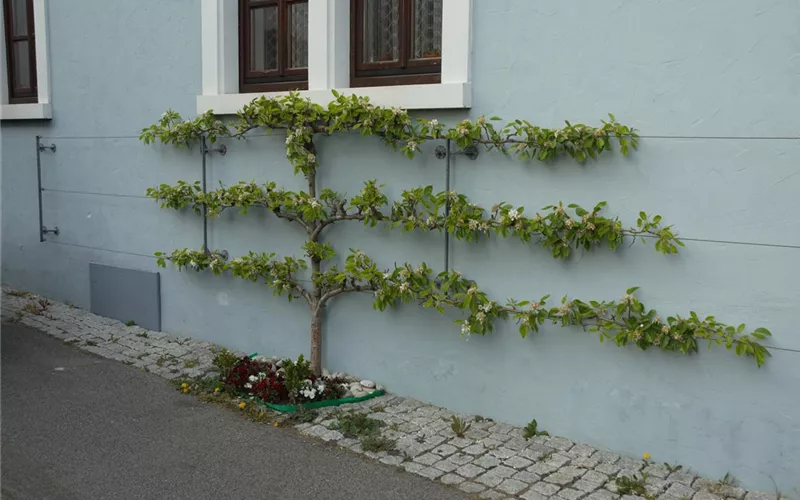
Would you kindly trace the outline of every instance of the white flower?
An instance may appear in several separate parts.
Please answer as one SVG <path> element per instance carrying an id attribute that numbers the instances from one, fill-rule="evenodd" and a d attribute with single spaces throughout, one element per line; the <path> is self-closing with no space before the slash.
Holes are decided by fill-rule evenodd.
<path id="1" fill-rule="evenodd" d="M 493 308 L 493 306 L 491 302 L 487 302 L 487 303 L 480 306 L 480 310 L 485 313 L 490 313 Z"/>
<path id="2" fill-rule="evenodd" d="M 310 163 L 314 163 L 316 159 L 315 155 L 312 153 L 308 153 L 307 158 L 308 162 Z"/>
<path id="3" fill-rule="evenodd" d="M 409 288 L 409 287 L 408 283 L 405 282 L 401 284 L 399 288 L 401 292 L 407 292 Z"/>
<path id="4" fill-rule="evenodd" d="M 390 279 L 391 277 L 391 273 L 387 273 L 389 272 L 385 273 L 384 273 L 383 277 L 385 278 L 383 279 Z"/>
<path id="5" fill-rule="evenodd" d="M 476 314 L 476 318 L 479 323 L 483 323 L 485 320 L 486 316 L 484 312 L 481 311 Z"/>
<path id="6" fill-rule="evenodd" d="M 471 329 L 468 323 L 463 323 L 461 329 L 461 333 L 464 335 L 469 335 L 471 330 Z"/>
<path id="7" fill-rule="evenodd" d="M 408 149 L 409 149 L 412 151 L 416 151 L 418 146 L 417 142 L 413 141 L 408 141 L 407 144 Z"/>
<path id="8" fill-rule="evenodd" d="M 472 286 L 468 289 L 467 293 L 470 295 L 473 295 L 477 293 L 478 291 L 477 287 L 473 286 Z"/>
<path id="9" fill-rule="evenodd" d="M 319 201 L 315 198 L 312 198 L 310 201 L 310 206 L 311 204 L 312 208 L 318 208 L 321 206 Z"/>
<path id="10" fill-rule="evenodd" d="M 249 381 L 251 382 L 255 382 L 257 380 L 256 376 L 252 375 L 251 374 L 248 378 Z"/>
<path id="11" fill-rule="evenodd" d="M 469 228 L 472 230 L 477 230 L 479 223 L 477 220 L 473 219 L 469 221 Z"/>
<path id="12" fill-rule="evenodd" d="M 661 332 L 665 334 L 669 334 L 670 330 L 670 327 L 665 325 L 665 326 L 662 327 Z"/>
<path id="13" fill-rule="evenodd" d="M 193 260 L 188 264 L 193 268 L 198 270 L 199 266 L 197 262 Z"/>
<path id="14" fill-rule="evenodd" d="M 403 110 L 397 107 L 392 107 L 392 111 L 394 115 L 399 115 L 403 113 Z"/>
<path id="15" fill-rule="evenodd" d="M 250 389 L 248 388 L 252 388 L 252 384 L 248 382 L 244 384 L 244 387 Z"/>
<path id="16" fill-rule="evenodd" d="M 434 128 L 438 126 L 439 123 L 437 119 L 432 119 L 434 120 L 430 120 L 429 125 Z"/>
<path id="17" fill-rule="evenodd" d="M 434 227 L 436 224 L 436 220 L 433 216 L 429 216 L 426 220 L 426 224 L 430 227 Z"/>

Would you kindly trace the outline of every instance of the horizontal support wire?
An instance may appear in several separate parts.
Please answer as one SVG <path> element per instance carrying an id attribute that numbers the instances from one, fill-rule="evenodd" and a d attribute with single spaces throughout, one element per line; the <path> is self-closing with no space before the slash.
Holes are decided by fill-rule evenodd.
<path id="1" fill-rule="evenodd" d="M 52 192 L 72 194 L 90 195 L 99 196 L 103 196 L 125 198 L 152 199 L 150 197 L 143 195 L 121 194 L 96 192 L 84 191 L 66 190 L 58 189 L 42 188 L 42 192 Z"/>
<path id="2" fill-rule="evenodd" d="M 51 240 L 46 240 L 45 243 L 54 244 L 72 247 L 95 250 L 101 251 L 135 256 L 151 258 L 158 258 L 154 255 L 143 254 L 134 252 L 130 252 L 124 251 L 93 246 L 84 245 Z"/>
<path id="3" fill-rule="evenodd" d="M 689 238 L 678 235 L 677 238 L 682 241 L 688 241 L 706 243 L 727 244 L 747 246 L 777 248 L 800 249 L 800 245 L 766 243 L 722 240 L 698 238 Z M 648 234 L 640 234 L 635 236 L 638 238 L 659 239 L 657 236 Z"/>

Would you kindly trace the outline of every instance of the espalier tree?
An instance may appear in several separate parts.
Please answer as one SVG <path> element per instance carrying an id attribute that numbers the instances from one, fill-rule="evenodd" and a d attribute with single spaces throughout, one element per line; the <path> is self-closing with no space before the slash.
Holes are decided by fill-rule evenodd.
<path id="1" fill-rule="evenodd" d="M 305 230 L 308 239 L 302 249 L 310 262 L 311 287 L 304 287 L 300 278 L 309 265 L 305 259 L 253 252 L 228 262 L 218 251 L 180 249 L 168 254 L 157 252 L 158 264 L 165 267 L 167 259 L 180 269 L 210 270 L 218 276 L 229 270 L 234 276 L 255 281 L 262 279 L 276 294 L 305 300 L 311 313 L 311 363 L 316 374 L 321 373 L 322 313 L 333 298 L 346 293 L 370 292 L 376 309 L 382 310 L 400 303 L 416 302 L 443 313 L 446 307 L 461 310 L 460 328 L 463 335 L 489 333 L 497 320 L 515 319 L 522 338 L 548 321 L 564 326 L 581 326 L 621 346 L 632 343 L 643 349 L 655 346 L 668 351 L 695 353 L 701 341 L 725 346 L 762 364 L 770 353 L 759 342 L 771 333 L 761 327 L 745 335 L 745 325 L 727 326 L 711 316 L 702 318 L 693 312 L 685 316 L 662 317 L 639 301 L 631 287 L 619 301 L 564 299 L 555 307 L 546 307 L 547 295 L 535 300 L 500 303 L 487 296 L 477 284 L 453 270 L 437 274 L 424 263 L 417 266 L 407 263 L 385 271 L 361 251 L 351 250 L 342 269 L 322 264 L 334 257 L 336 251 L 319 237 L 330 225 L 356 220 L 370 227 L 385 225 L 405 231 L 446 231 L 456 238 L 472 242 L 488 236 L 515 237 L 525 243 L 533 241 L 551 250 L 553 258 L 567 259 L 575 249 L 616 248 L 627 238 L 653 238 L 655 250 L 672 255 L 683 245 L 670 226 L 662 226 L 660 217 L 640 213 L 635 226 L 625 228 L 619 220 L 601 215 L 605 201 L 590 209 L 560 203 L 542 208 L 543 212 L 527 215 L 523 208 L 501 202 L 487 209 L 470 202 L 466 196 L 453 191 L 435 192 L 431 186 L 408 189 L 391 205 L 376 180 L 367 180 L 359 193 L 351 198 L 316 184 L 319 165 L 314 136 L 359 131 L 362 136 L 375 136 L 412 159 L 424 142 L 449 139 L 461 147 L 480 146 L 525 160 L 547 161 L 566 154 L 580 164 L 612 149 L 612 142 L 618 143 L 623 156 L 638 144 L 636 131 L 617 122 L 613 115 L 599 127 L 568 123 L 562 128 L 543 128 L 519 119 L 497 128 L 497 117 L 461 121 L 453 128 L 434 120 L 412 120 L 405 110 L 371 105 L 366 98 L 336 94 L 326 108 L 302 99 L 295 92 L 280 98 L 258 98 L 243 108 L 236 119 L 225 124 L 209 112 L 185 121 L 175 111 L 166 111 L 159 122 L 141 131 L 145 145 L 157 141 L 184 147 L 205 138 L 212 143 L 221 137 L 243 138 L 256 129 L 286 131 L 285 152 L 291 166 L 307 180 L 307 191 L 293 192 L 282 189 L 273 182 L 245 182 L 204 193 L 199 182 L 162 185 L 148 190 L 148 195 L 172 210 L 188 207 L 213 219 L 230 207 L 245 213 L 252 207 L 261 207 Z"/>

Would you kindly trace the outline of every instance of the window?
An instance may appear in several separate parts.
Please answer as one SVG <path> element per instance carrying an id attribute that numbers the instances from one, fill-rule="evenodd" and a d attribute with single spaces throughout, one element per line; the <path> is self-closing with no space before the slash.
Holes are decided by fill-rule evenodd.
<path id="1" fill-rule="evenodd" d="M 254 93 L 270 97 L 279 96 L 289 90 L 299 90 L 301 96 L 324 106 L 332 100 L 332 89 L 344 95 L 357 94 L 369 98 L 375 105 L 413 109 L 463 109 L 471 107 L 472 90 L 471 77 L 473 0 L 200 0 L 201 18 L 202 89 L 196 101 L 199 114 L 211 110 L 219 115 L 232 114 L 251 101 Z"/>
<path id="2" fill-rule="evenodd" d="M 308 88 L 308 0 L 240 0 L 240 92 L 255 92 L 289 90 L 300 90 Z"/>
<path id="3" fill-rule="evenodd" d="M 441 81 L 442 26 L 443 0 L 351 0 L 351 87 L 436 83 Z"/>
<path id="4" fill-rule="evenodd" d="M 33 0 L 4 0 L 4 20 L 7 70 L 8 100 L 9 104 L 34 103 L 38 101 L 35 46 L 35 35 L 33 5 Z"/>

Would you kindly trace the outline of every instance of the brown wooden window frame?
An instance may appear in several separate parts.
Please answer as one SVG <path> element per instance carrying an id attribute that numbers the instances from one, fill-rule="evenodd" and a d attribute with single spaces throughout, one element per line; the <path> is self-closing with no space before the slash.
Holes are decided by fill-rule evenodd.
<path id="1" fill-rule="evenodd" d="M 351 62 L 350 87 L 391 86 L 421 84 L 434 84 L 441 83 L 441 57 L 433 58 L 413 59 L 413 0 L 399 0 L 398 45 L 398 60 L 394 61 L 367 63 L 363 61 L 364 45 L 364 4 L 366 0 L 351 0 L 351 53 L 350 58 Z"/>
<path id="2" fill-rule="evenodd" d="M 296 4 L 309 3 L 309 0 L 239 0 L 239 42 L 240 92 L 245 93 L 296 90 L 308 90 L 308 68 L 289 68 L 288 63 L 290 50 L 289 15 L 291 5 Z M 250 13 L 254 8 L 267 7 L 276 6 L 278 10 L 277 37 L 277 53 L 278 68 L 274 70 L 262 71 L 249 71 L 250 56 L 252 49 L 250 42 Z"/>
<path id="3" fill-rule="evenodd" d="M 12 0 L 3 0 L 3 5 L 7 69 L 7 81 L 2 84 L 7 85 L 10 104 L 33 103 L 38 102 L 38 92 L 35 41 L 35 31 L 33 5 L 33 0 L 25 0 L 27 12 L 26 21 L 26 35 L 17 35 L 13 32 L 14 28 L 13 24 L 14 14 Z M 14 48 L 15 42 L 28 42 L 28 58 L 30 87 L 15 88 L 16 74 L 16 56 Z"/>

